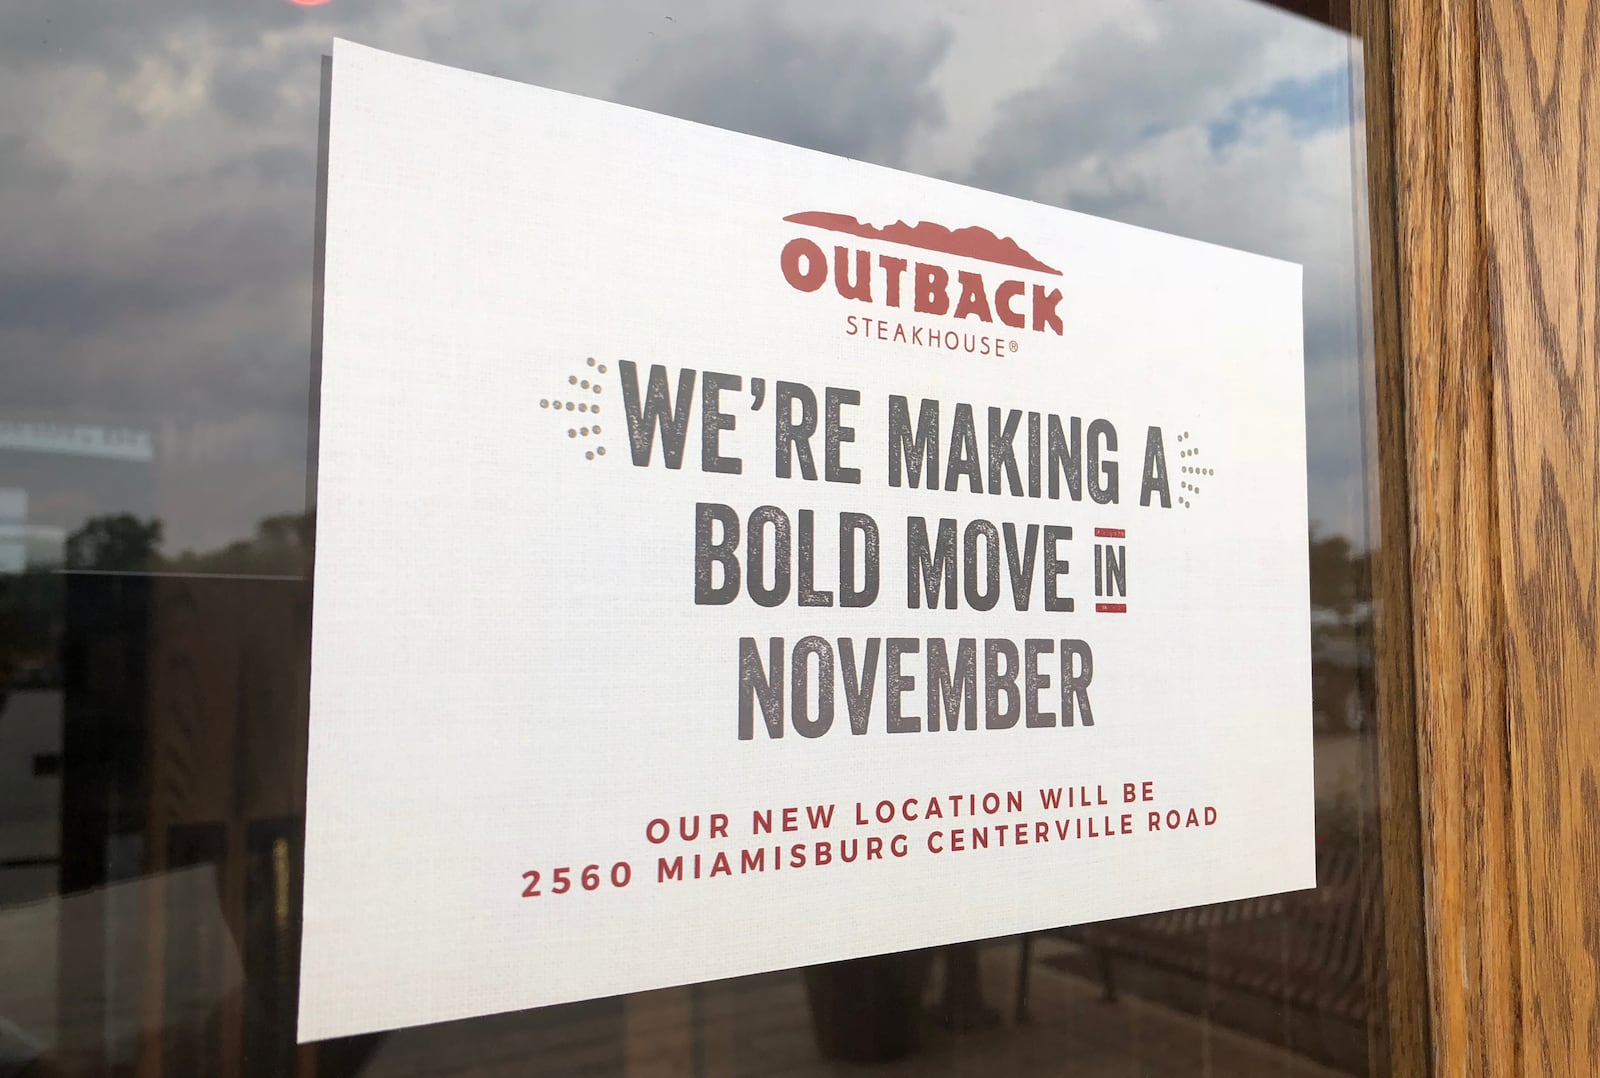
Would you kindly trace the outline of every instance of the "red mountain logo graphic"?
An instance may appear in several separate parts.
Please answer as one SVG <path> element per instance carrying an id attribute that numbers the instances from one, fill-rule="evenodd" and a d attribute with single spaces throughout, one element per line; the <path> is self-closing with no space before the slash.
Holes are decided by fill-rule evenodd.
<path id="1" fill-rule="evenodd" d="M 1059 276 L 1061 271 L 1039 260 L 1009 237 L 1003 238 L 984 228 L 971 226 L 953 230 L 934 222 L 920 222 L 914 226 L 901 221 L 881 228 L 866 224 L 853 217 L 824 211 L 805 211 L 786 216 L 783 220 L 869 239 L 877 239 L 935 252 L 959 256 Z"/>
<path id="2" fill-rule="evenodd" d="M 805 211 L 786 215 L 783 222 L 836 234 L 833 241 L 816 233 L 793 235 L 780 251 L 779 268 L 788 285 L 802 293 L 818 293 L 830 284 L 840 298 L 875 307 L 846 314 L 845 334 L 990 356 L 1018 351 L 1018 342 L 1000 328 L 1063 336 L 1062 293 L 1047 277 L 1064 277 L 1062 271 L 1040 260 L 1012 239 L 977 226 L 952 229 L 934 222 L 907 223 L 902 220 L 881 228 L 837 212 Z M 948 264 L 946 255 L 987 265 Z M 915 316 L 950 320 L 939 324 Z M 912 320 L 903 320 L 897 312 L 905 312 Z"/>

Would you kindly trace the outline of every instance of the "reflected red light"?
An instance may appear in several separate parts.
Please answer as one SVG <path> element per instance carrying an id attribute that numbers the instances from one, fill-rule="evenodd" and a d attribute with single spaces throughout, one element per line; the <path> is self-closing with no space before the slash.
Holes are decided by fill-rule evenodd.
<path id="1" fill-rule="evenodd" d="M 330 0 L 288 0 L 288 2 L 296 6 L 313 7 L 318 6 L 322 6 L 330 2 Z"/>

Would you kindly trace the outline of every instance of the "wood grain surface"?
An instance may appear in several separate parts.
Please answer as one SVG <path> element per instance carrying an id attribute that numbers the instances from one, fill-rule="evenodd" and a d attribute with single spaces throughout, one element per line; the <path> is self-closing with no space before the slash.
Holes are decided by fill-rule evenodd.
<path id="1" fill-rule="evenodd" d="M 1600 165 L 1593 132 L 1600 119 L 1596 2 L 1403 0 L 1393 6 L 1397 201 L 1401 226 L 1400 276 L 1417 720 L 1433 1068 L 1440 1075 L 1592 1075 L 1600 1072 L 1599 960 L 1600 680 L 1596 669 L 1597 503 L 1600 497 L 1600 400 L 1595 378 Z"/>
<path id="2" fill-rule="evenodd" d="M 1431 1034 L 1436 1075 L 1501 1077 L 1522 1072 L 1517 1020 L 1521 975 L 1508 762 L 1503 591 L 1500 579 L 1492 372 L 1487 298 L 1488 280 L 1480 164 L 1479 41 L 1475 5 L 1464 0 L 1400 0 L 1392 6 L 1397 196 L 1400 231 L 1400 273 L 1414 657 Z"/>
<path id="3" fill-rule="evenodd" d="M 1479 4 L 1484 204 L 1494 385 L 1494 436 L 1504 634 L 1514 878 L 1524 1001 L 1518 1012 L 1522 1068 L 1529 1074 L 1600 1075 L 1600 1014 L 1596 973 L 1600 958 L 1600 676 L 1597 670 L 1597 574 L 1600 544 L 1600 383 L 1597 379 L 1600 246 L 1600 3 L 1487 0 Z"/>

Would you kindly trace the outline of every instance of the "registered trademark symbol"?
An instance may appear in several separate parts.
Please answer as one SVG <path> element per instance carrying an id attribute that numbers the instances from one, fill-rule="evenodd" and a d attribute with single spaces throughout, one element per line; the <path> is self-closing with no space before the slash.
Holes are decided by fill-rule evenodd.
<path id="1" fill-rule="evenodd" d="M 1019 343 L 1015 340 L 1009 341 L 1009 351 L 1016 352 L 1019 350 Z"/>

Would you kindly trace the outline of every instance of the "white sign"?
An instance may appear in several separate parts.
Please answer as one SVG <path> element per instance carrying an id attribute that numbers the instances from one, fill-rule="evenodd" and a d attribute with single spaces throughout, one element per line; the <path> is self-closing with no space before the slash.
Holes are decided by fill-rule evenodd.
<path id="1" fill-rule="evenodd" d="M 300 1038 L 321 1039 L 1314 886 L 1306 474 L 1299 267 L 658 115 L 422 63 L 339 42 L 333 67 Z"/>

